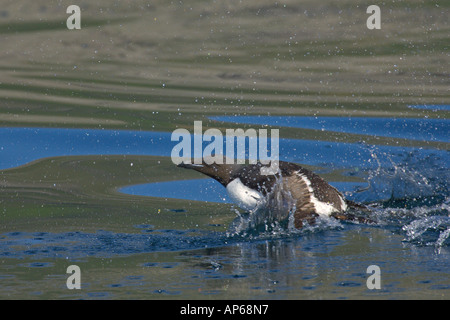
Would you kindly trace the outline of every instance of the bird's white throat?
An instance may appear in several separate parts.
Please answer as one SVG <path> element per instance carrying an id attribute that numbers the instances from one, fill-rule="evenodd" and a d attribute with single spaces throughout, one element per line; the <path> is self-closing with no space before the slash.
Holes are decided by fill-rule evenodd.
<path id="1" fill-rule="evenodd" d="M 228 193 L 231 200 L 244 210 L 252 211 L 258 208 L 264 201 L 264 196 L 259 192 L 248 187 L 243 184 L 239 178 L 236 178 L 228 184 L 226 188 Z"/>

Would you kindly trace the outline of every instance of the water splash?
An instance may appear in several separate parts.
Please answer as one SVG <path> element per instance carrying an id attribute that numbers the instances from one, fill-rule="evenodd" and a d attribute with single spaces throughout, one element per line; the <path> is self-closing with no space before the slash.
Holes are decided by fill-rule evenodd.
<path id="1" fill-rule="evenodd" d="M 270 238 L 271 239 L 282 237 L 289 237 L 301 235 L 307 232 L 312 232 L 332 228 L 338 228 L 342 226 L 340 222 L 330 217 L 317 217 L 312 221 L 302 221 L 303 225 L 301 229 L 296 228 L 294 214 L 296 210 L 296 201 L 290 192 L 287 182 L 283 177 L 277 176 L 276 181 L 271 190 L 266 197 L 263 205 L 250 212 L 241 213 L 236 209 L 237 217 L 229 227 L 228 236 L 237 236 L 260 239 Z"/>
<path id="2" fill-rule="evenodd" d="M 429 197 L 448 194 L 449 189 L 448 182 L 450 179 L 450 173 L 447 167 L 448 156 L 439 156 L 431 154 L 423 154 L 420 149 L 404 153 L 400 158 L 397 154 L 395 160 L 393 160 L 393 155 L 388 153 L 382 152 L 371 147 L 370 153 L 371 157 L 368 161 L 376 163 L 375 169 L 371 169 L 359 175 L 368 182 L 368 187 L 363 189 L 357 190 L 351 196 L 356 200 L 361 202 L 382 201 L 401 199 L 407 199 Z"/>
<path id="3" fill-rule="evenodd" d="M 254 223 L 257 220 L 248 213 L 239 213 L 238 217 L 230 225 L 226 234 L 229 239 L 252 240 L 273 240 L 287 238 L 294 238 L 308 234 L 315 233 L 327 230 L 334 230 L 343 229 L 344 227 L 343 223 L 331 217 L 322 216 L 318 216 L 312 224 L 307 223 L 300 229 L 295 228 L 293 222 L 293 215 L 290 215 L 288 220 L 281 222 L 277 221 L 259 220 L 259 224 Z"/>
<path id="4" fill-rule="evenodd" d="M 440 247 L 450 245 L 450 230 L 449 187 L 450 175 L 447 165 L 448 159 L 431 155 L 423 156 L 419 150 L 405 154 L 402 161 L 397 163 L 392 160 L 389 154 L 385 154 L 372 150 L 372 159 L 378 163 L 378 168 L 367 173 L 368 188 L 356 191 L 352 196 L 360 200 L 365 200 L 372 210 L 370 218 L 375 221 L 381 226 L 393 227 L 403 233 L 405 237 L 404 241 L 418 245 Z"/>
<path id="5" fill-rule="evenodd" d="M 408 224 L 403 226 L 402 230 L 406 232 L 406 236 L 405 241 L 418 244 L 419 245 L 434 246 L 438 248 L 444 246 L 450 245 L 450 217 L 440 216 L 432 216 L 430 217 L 426 217 L 415 220 Z"/>
<path id="6" fill-rule="evenodd" d="M 450 178 L 446 163 L 448 159 L 428 154 L 424 155 L 420 150 L 406 153 L 401 157 L 396 156 L 394 161 L 391 154 L 382 152 L 375 147 L 371 147 L 371 161 L 376 163 L 375 169 L 360 173 L 363 178 L 368 182 L 368 187 L 346 193 L 347 198 L 364 203 L 369 208 L 369 212 L 356 212 L 356 214 L 365 217 L 374 222 L 376 227 L 385 227 L 404 235 L 404 241 L 410 243 L 421 246 L 434 246 L 438 248 L 450 245 L 450 211 L 449 207 L 448 184 Z M 333 218 L 321 217 L 313 224 L 308 224 L 300 230 L 296 229 L 293 224 L 292 206 L 284 219 L 279 219 L 280 215 L 268 214 L 266 210 L 259 210 L 254 213 L 238 213 L 238 216 L 229 228 L 228 235 L 245 237 L 255 239 L 303 235 L 306 232 L 318 232 L 324 230 L 344 228 L 347 222 L 342 222 Z M 277 199 L 279 203 L 290 203 L 284 198 L 281 202 Z"/>

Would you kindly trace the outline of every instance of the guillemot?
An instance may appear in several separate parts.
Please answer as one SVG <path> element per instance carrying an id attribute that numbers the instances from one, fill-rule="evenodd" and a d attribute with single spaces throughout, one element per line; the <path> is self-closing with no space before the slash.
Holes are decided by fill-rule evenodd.
<path id="1" fill-rule="evenodd" d="M 180 163 L 179 167 L 196 170 L 216 180 L 225 187 L 231 200 L 240 208 L 247 211 L 251 214 L 260 213 L 261 219 L 267 222 L 287 220 L 292 215 L 295 228 L 300 229 L 307 223 L 312 224 L 318 216 L 328 216 L 343 220 L 352 220 L 362 222 L 368 222 L 364 218 L 356 216 L 348 209 L 364 209 L 362 205 L 346 200 L 342 194 L 318 175 L 294 163 L 279 161 L 277 173 L 272 175 L 261 175 L 261 166 L 269 166 L 260 163 L 254 164 L 227 164 L 225 160 L 223 164 L 206 162 L 203 159 L 201 164 Z"/>

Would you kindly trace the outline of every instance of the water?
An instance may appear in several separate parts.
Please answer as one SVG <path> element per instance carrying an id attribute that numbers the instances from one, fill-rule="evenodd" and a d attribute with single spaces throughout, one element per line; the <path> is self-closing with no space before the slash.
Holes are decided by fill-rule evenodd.
<path id="1" fill-rule="evenodd" d="M 161 182 L 146 184 L 134 185 L 121 188 L 119 191 L 127 194 L 168 198 L 223 203 L 232 203 L 226 191 L 220 183 L 212 179 L 197 179 L 193 180 L 186 180 Z M 367 188 L 369 184 L 362 182 L 335 182 L 331 181 L 330 184 L 338 189 L 342 192 L 353 192 L 356 190 Z M 179 190 L 184 190 L 184 192 L 180 194 Z"/>
<path id="2" fill-rule="evenodd" d="M 343 132 L 348 133 L 374 136 L 393 137 L 413 140 L 436 141 L 450 142 L 450 122 L 446 119 L 426 119 L 404 118 L 378 118 L 356 117 L 347 118 L 345 117 L 324 117 L 272 116 L 218 116 L 210 118 L 217 121 L 230 122 L 244 124 L 251 124 L 312 129 L 324 131 Z"/>
<path id="3" fill-rule="evenodd" d="M 150 132 L 118 130 L 66 129 L 29 128 L 0 128 L 0 142 L 3 146 L 0 150 L 0 168 L 4 169 L 20 166 L 32 161 L 46 157 L 81 155 L 151 155 L 170 156 L 172 149 L 178 142 L 171 142 L 171 134 L 167 132 Z M 286 139 L 280 139 L 280 160 L 291 161 L 311 165 L 323 166 L 327 168 L 351 168 L 374 169 L 382 165 L 386 165 L 390 162 L 401 163 L 405 157 L 412 157 L 416 159 L 422 159 L 430 157 L 447 161 L 449 156 L 448 150 L 440 150 L 429 148 L 395 147 L 389 146 L 377 146 L 375 151 L 369 144 L 337 142 L 314 140 Z M 378 158 L 373 157 L 374 153 L 378 154 Z M 210 142 L 203 142 L 205 147 Z"/>
<path id="4" fill-rule="evenodd" d="M 146 226 L 140 234 L 120 234 L 101 231 L 94 233 L 47 234 L 43 233 L 25 234 L 18 233 L 3 235 L 1 256 L 3 261 L 2 268 L 2 293 L 12 297 L 26 293 L 36 298 L 97 298 L 105 299 L 145 297 L 155 299 L 182 298 L 186 296 L 203 299 L 214 299 L 218 298 L 289 299 L 331 298 L 337 299 L 384 298 L 392 297 L 403 298 L 445 297 L 449 289 L 448 274 L 449 252 L 444 248 L 437 254 L 434 248 L 401 241 L 403 237 L 386 229 L 351 225 L 332 226 L 326 224 L 319 229 L 304 231 L 295 237 L 243 239 L 231 239 L 219 234 L 208 234 L 192 236 L 175 230 L 154 230 Z M 68 264 L 76 264 L 82 269 L 82 291 L 63 290 L 65 283 L 65 269 Z M 367 290 L 367 266 L 377 264 L 382 270 L 382 290 Z M 5 249 L 12 248 L 13 255 L 9 256 L 4 254 Z M 32 274 L 33 278 L 24 278 L 21 274 Z"/>
<path id="5" fill-rule="evenodd" d="M 20 166 L 33 161 L 48 157 L 82 155 L 113 155 L 111 154 L 124 155 L 130 154 L 139 155 L 170 155 L 172 147 L 169 142 L 171 134 L 167 132 L 153 132 L 117 130 L 74 129 L 29 128 L 0 128 L 0 169 L 5 169 Z"/>
<path id="6" fill-rule="evenodd" d="M 64 5 L 38 0 L 24 6 L 23 1 L 3 1 L 0 13 L 0 34 L 3 49 L 0 68 L 0 299 L 225 299 L 450 299 L 450 274 L 448 186 L 448 104 L 448 12 L 428 1 L 397 2 L 382 19 L 382 33 L 366 29 L 367 15 L 359 2 L 305 1 L 198 1 L 92 1 L 82 8 L 81 30 L 66 30 Z M 317 224 L 298 231 L 274 228 L 236 233 L 233 228 L 242 221 L 220 185 L 198 174 L 175 167 L 170 158 L 170 133 L 179 127 L 191 130 L 194 120 L 223 130 L 233 123 L 211 120 L 221 116 L 256 116 L 261 115 L 294 116 L 290 118 L 265 117 L 263 125 L 280 127 L 282 160 L 297 162 L 313 169 L 354 200 L 371 206 L 371 225 L 320 219 Z M 379 265 L 381 272 L 381 290 L 369 290 L 366 285 L 369 265 Z M 81 268 L 81 290 L 69 290 L 66 285 L 70 264 Z M 306 119 L 313 130 L 296 126 L 295 117 Z M 418 28 L 399 22 L 414 22 Z"/>
<path id="7" fill-rule="evenodd" d="M 341 298 L 394 296 L 399 297 L 419 297 L 423 289 L 432 296 L 440 296 L 449 290 L 449 275 L 450 213 L 448 193 L 448 150 L 405 147 L 373 146 L 355 143 L 282 139 L 280 153 L 287 159 L 303 161 L 312 165 L 333 164 L 317 171 L 324 173 L 340 172 L 335 181 L 329 181 L 350 199 L 367 203 L 371 209 L 369 216 L 375 224 L 365 225 L 340 222 L 330 218 L 322 218 L 314 225 L 299 230 L 270 227 L 257 232 L 250 228 L 245 215 L 238 215 L 232 223 L 215 223 L 206 216 L 202 225 L 184 229 L 179 224 L 163 229 L 150 223 L 134 224 L 129 232 L 116 232 L 99 229 L 93 232 L 74 231 L 66 232 L 53 232 L 42 229 L 34 232 L 10 231 L 0 235 L 0 255 L 2 262 L 3 295 L 14 297 L 31 288 L 16 271 L 32 270 L 35 284 L 44 283 L 52 288 L 49 292 L 59 292 L 64 284 L 64 270 L 60 266 L 62 261 L 68 261 L 84 269 L 93 264 L 108 265 L 108 260 L 123 266 L 131 259 L 133 267 L 126 267 L 126 275 L 116 277 L 112 268 L 100 283 L 95 280 L 96 272 L 87 276 L 84 283 L 85 292 L 55 294 L 59 297 L 80 298 L 171 297 L 222 297 L 282 298 L 315 297 Z M 94 154 L 110 155 L 119 154 L 169 157 L 172 146 L 169 133 L 104 130 L 20 128 L 2 128 L 2 167 L 7 169 L 49 157 L 86 156 Z M 158 182 L 119 187 L 121 193 L 164 199 L 169 202 L 179 200 L 230 205 L 225 189 L 211 178 Z M 383 290 L 374 293 L 366 288 L 366 268 L 372 264 L 379 265 L 383 272 Z M 173 214 L 182 215 L 184 221 L 191 219 L 192 209 L 174 209 Z M 36 297 L 55 297 L 47 291 L 32 291 Z M 221 283 L 234 282 L 233 290 L 224 290 Z M 346 177 L 359 178 L 360 182 L 343 181 Z M 236 216 L 237 209 L 231 205 L 230 214 Z M 169 280 L 170 270 L 178 274 Z M 160 275 L 157 282 L 153 277 L 154 271 Z M 302 156 L 297 150 L 308 150 Z M 355 254 L 358 260 L 348 260 Z M 411 270 L 411 265 L 420 266 Z"/>
<path id="8" fill-rule="evenodd" d="M 432 110 L 435 111 L 444 110 L 449 111 L 450 109 L 450 105 L 410 105 L 409 108 L 418 109 Z"/>

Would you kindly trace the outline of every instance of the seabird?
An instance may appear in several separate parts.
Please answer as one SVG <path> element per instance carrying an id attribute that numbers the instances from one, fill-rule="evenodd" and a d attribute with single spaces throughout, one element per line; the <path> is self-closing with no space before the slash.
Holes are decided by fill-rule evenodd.
<path id="1" fill-rule="evenodd" d="M 261 221 L 270 222 L 287 220 L 292 212 L 294 226 L 298 229 L 302 228 L 305 223 L 313 224 L 318 215 L 332 217 L 342 220 L 355 220 L 361 222 L 367 222 L 366 218 L 358 217 L 351 213 L 349 209 L 364 209 L 365 207 L 345 199 L 341 193 L 318 175 L 294 163 L 279 161 L 277 174 L 265 175 L 261 174 L 261 166 L 270 166 L 259 163 L 255 164 L 228 164 L 223 160 L 223 164 L 215 163 L 208 163 L 203 160 L 201 164 L 181 163 L 179 167 L 196 170 L 216 180 L 226 188 L 230 198 L 237 206 L 251 214 L 261 214 Z"/>

